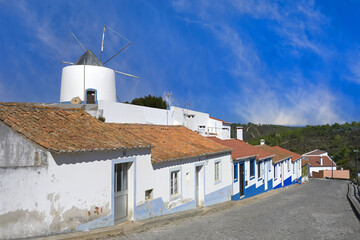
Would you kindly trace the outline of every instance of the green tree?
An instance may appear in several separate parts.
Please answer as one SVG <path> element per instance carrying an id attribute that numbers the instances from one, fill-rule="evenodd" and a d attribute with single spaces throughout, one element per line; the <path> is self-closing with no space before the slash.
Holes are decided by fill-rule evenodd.
<path id="1" fill-rule="evenodd" d="M 137 105 L 150 107 L 163 109 L 167 109 L 167 104 L 165 100 L 163 100 L 161 96 L 157 97 L 155 96 L 151 96 L 149 93 L 149 95 L 144 97 L 136 98 L 131 101 L 131 104 Z"/>

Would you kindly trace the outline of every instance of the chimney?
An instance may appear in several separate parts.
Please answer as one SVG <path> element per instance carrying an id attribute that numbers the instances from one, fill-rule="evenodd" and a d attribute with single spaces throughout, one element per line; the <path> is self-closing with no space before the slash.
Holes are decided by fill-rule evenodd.
<path id="1" fill-rule="evenodd" d="M 264 145 L 265 144 L 265 140 L 263 139 L 260 140 L 260 145 Z"/>
<path id="2" fill-rule="evenodd" d="M 243 140 L 243 127 L 242 126 L 238 126 L 237 128 L 236 126 L 236 132 L 238 141 L 239 140 Z"/>
<path id="3" fill-rule="evenodd" d="M 322 167 L 323 163 L 323 159 L 321 155 L 320 157 L 320 164 Z"/>

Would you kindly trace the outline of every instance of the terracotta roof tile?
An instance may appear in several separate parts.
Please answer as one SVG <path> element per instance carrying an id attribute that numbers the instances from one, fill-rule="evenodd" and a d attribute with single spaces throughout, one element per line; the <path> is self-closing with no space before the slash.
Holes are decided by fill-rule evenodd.
<path id="1" fill-rule="evenodd" d="M 104 150 L 125 149 L 136 147 L 143 148 L 148 148 L 152 146 L 149 142 L 139 139 L 132 134 L 126 131 L 114 131 L 113 127 L 94 118 L 87 113 L 80 109 L 62 109 L 58 108 L 42 107 L 24 104 L 20 104 L 0 103 L 0 120 L 7 125 L 27 138 L 47 149 L 54 152 L 64 152 L 85 150 L 90 151 L 104 149 Z"/>
<path id="2" fill-rule="evenodd" d="M 257 145 L 256 147 L 260 148 L 261 149 L 274 155 L 276 155 L 273 158 L 273 164 L 277 163 L 278 162 L 286 159 L 292 157 L 292 154 L 289 154 L 284 152 L 277 149 L 264 144 L 265 145 Z"/>
<path id="3" fill-rule="evenodd" d="M 251 157 L 256 157 L 257 160 L 260 160 L 271 157 L 274 155 L 265 151 L 240 140 L 236 139 L 221 140 L 221 139 L 214 137 L 209 137 L 209 139 L 210 139 L 225 146 L 229 147 L 233 149 L 232 156 L 233 160 L 234 160 Z"/>
<path id="4" fill-rule="evenodd" d="M 321 165 L 321 163 L 320 156 L 304 156 L 305 158 L 308 162 L 311 167 L 327 167 L 336 166 L 336 164 L 333 165 L 333 163 L 330 158 L 326 156 L 322 156 L 323 161 L 323 165 Z"/>
<path id="5" fill-rule="evenodd" d="M 304 155 L 320 155 L 326 153 L 326 152 L 322 150 L 317 149 L 315 150 L 314 150 L 310 152 L 303 154 Z"/>
<path id="6" fill-rule="evenodd" d="M 216 118 L 210 117 L 208 117 L 215 120 L 220 121 L 226 124 L 232 124 L 230 123 Z"/>
<path id="7" fill-rule="evenodd" d="M 151 152 L 152 160 L 153 163 L 160 163 L 160 162 L 176 160 L 193 157 L 204 156 L 223 153 L 227 152 L 231 152 L 232 149 L 216 143 L 182 126 L 147 125 L 145 124 L 122 124 L 110 123 L 113 127 L 119 130 L 125 130 L 138 137 L 139 139 L 150 142 L 154 147 Z"/>
<path id="8" fill-rule="evenodd" d="M 274 146 L 273 148 L 277 149 L 284 152 L 285 153 L 291 154 L 292 156 L 292 162 L 294 162 L 302 157 L 302 156 L 298 154 L 288 150 L 280 147 L 278 146 Z"/>

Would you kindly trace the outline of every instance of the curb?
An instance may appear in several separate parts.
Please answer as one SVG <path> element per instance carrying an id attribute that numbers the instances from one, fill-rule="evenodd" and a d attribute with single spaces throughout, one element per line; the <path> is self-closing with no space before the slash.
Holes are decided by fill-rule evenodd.
<path id="1" fill-rule="evenodd" d="M 347 198 L 350 203 L 351 207 L 359 221 L 360 221 L 360 203 L 358 199 L 357 199 L 355 195 L 356 193 L 356 188 L 354 191 L 355 185 L 351 183 L 348 183 L 348 189 Z"/>

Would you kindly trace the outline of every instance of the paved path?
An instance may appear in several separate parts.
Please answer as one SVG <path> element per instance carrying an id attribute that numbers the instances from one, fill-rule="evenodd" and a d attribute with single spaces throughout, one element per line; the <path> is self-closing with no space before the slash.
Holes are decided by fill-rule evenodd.
<path id="1" fill-rule="evenodd" d="M 232 205 L 227 209 L 208 213 L 179 220 L 169 221 L 168 223 L 146 229 L 146 227 L 140 230 L 117 237 L 109 238 L 110 239 L 360 239 L 360 223 L 352 210 L 346 197 L 347 191 L 347 182 L 338 180 L 330 180 L 312 179 L 310 183 L 291 187 L 279 190 L 276 194 L 270 194 L 266 197 L 251 201 L 246 204 L 238 204 Z"/>

